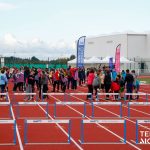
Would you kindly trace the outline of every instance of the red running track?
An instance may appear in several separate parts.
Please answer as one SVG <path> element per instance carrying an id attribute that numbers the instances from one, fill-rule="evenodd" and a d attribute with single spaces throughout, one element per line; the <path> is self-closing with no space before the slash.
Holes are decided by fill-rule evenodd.
<path id="1" fill-rule="evenodd" d="M 127 122 L 127 143 L 122 145 L 121 141 L 123 137 L 123 124 L 85 124 L 84 129 L 85 137 L 85 141 L 88 142 L 100 141 L 103 142 L 109 141 L 110 142 L 120 142 L 120 144 L 81 144 L 79 141 L 80 137 L 81 127 L 80 129 L 82 119 L 87 119 L 87 120 L 91 119 L 91 112 L 92 112 L 89 100 L 86 100 L 86 96 L 73 96 L 68 99 L 71 101 L 82 102 L 86 102 L 86 113 L 87 117 L 82 118 L 83 112 L 83 106 L 57 106 L 57 112 L 58 118 L 54 118 L 54 103 L 57 102 L 64 101 L 63 96 L 56 96 L 50 97 L 46 101 L 50 104 L 48 108 L 49 112 L 48 118 L 52 120 L 59 119 L 71 119 L 71 144 L 37 144 L 43 142 L 66 142 L 68 139 L 67 135 L 68 131 L 68 127 L 67 124 L 58 124 L 60 125 L 52 124 L 32 124 L 28 126 L 28 131 L 27 135 L 28 139 L 28 142 L 35 142 L 35 145 L 24 144 L 24 119 L 29 117 L 47 119 L 45 114 L 45 110 L 46 110 L 45 106 L 40 105 L 34 106 L 20 107 L 20 116 L 21 117 L 17 118 L 16 104 L 14 103 L 24 101 L 23 96 L 17 97 L 15 102 L 13 98 L 13 94 L 10 90 L 9 94 L 10 98 L 10 102 L 13 102 L 12 109 L 14 119 L 16 119 L 17 123 L 17 141 L 16 145 L 8 146 L 0 146 L 0 149 L 6 150 L 10 149 L 14 150 L 21 149 L 30 150 L 34 149 L 38 150 L 43 149 L 41 150 L 54 149 L 85 149 L 89 150 L 92 149 L 96 150 L 103 149 L 108 150 L 119 149 L 126 150 L 135 149 L 140 150 L 140 149 L 144 150 L 148 150 L 150 146 L 148 145 L 137 145 L 131 140 L 135 140 L 135 122 L 138 117 L 145 117 L 145 114 L 150 115 L 149 108 L 143 108 L 139 106 L 135 108 L 135 107 L 131 108 L 131 114 L 133 117 L 127 119 L 127 114 L 128 110 L 126 105 L 123 104 L 123 115 L 122 119 L 125 119 Z M 98 118 L 95 119 L 119 119 L 119 112 L 117 106 L 95 106 L 95 112 Z M 11 125 L 0 125 L 0 129 L 2 134 L 0 137 L 0 143 L 5 142 L 4 138 L 11 142 L 14 127 Z M 0 117 L 3 116 L 6 118 L 10 116 L 8 115 L 9 108 L 4 108 L 0 110 Z M 77 92 L 84 93 L 88 92 L 86 87 L 78 87 L 78 91 L 70 90 L 66 92 L 73 92 L 71 93 Z M 150 130 L 150 126 L 144 124 L 140 125 L 140 130 Z M 145 92 L 143 90 L 149 91 L 149 86 L 143 86 L 141 92 Z M 144 101 L 142 98 L 140 101 Z M 12 89 L 11 86 L 10 84 L 10 89 Z M 100 101 L 105 101 L 104 99 Z M 107 117 L 109 118 L 102 118 Z"/>

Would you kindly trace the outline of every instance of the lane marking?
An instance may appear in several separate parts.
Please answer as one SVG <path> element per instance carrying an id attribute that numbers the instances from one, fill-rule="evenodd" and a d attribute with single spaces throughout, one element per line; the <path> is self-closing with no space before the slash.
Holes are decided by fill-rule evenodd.
<path id="1" fill-rule="evenodd" d="M 20 135 L 18 128 L 17 121 L 16 122 L 16 131 L 18 139 L 20 150 L 24 150 L 23 146 Z M 13 119 L 15 120 L 15 117 L 14 112 L 11 104 L 11 111 Z M 10 102 L 9 92 L 8 94 L 8 98 L 9 102 Z"/>
<path id="2" fill-rule="evenodd" d="M 70 140 L 77 146 L 79 150 L 83 150 L 83 148 L 71 137 L 70 136 Z M 63 129 L 64 128 L 60 126 L 60 124 L 56 124 L 64 133 L 64 134 L 68 136 L 68 133 Z M 46 109 L 42 109 L 44 108 L 38 104 L 39 107 L 46 113 L 48 113 L 44 110 Z M 50 119 L 54 120 L 50 115 L 50 114 L 47 115 L 51 118 Z"/>
<path id="3" fill-rule="evenodd" d="M 96 124 L 99 126 L 112 134 L 117 137 L 121 140 L 125 140 L 124 139 L 112 131 L 99 124 Z M 126 140 L 126 144 L 127 143 L 133 147 L 138 150 L 142 150 L 141 149 L 133 144 Z M 78 112 L 79 114 L 83 114 L 82 113 L 78 111 L 73 108 L 70 108 L 76 112 Z M 58 101 L 61 101 L 57 99 L 58 98 L 52 97 Z M 92 120 L 90 118 L 86 116 L 85 118 L 90 119 L 88 120 Z M 81 101 L 83 101 L 82 99 Z M 70 107 L 69 105 L 68 107 Z"/>

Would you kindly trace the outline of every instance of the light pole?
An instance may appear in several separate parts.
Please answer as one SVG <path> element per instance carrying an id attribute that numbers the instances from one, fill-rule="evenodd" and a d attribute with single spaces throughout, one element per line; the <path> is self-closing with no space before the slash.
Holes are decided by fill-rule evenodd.
<path id="1" fill-rule="evenodd" d="M 1 66 L 2 69 L 4 66 L 4 58 L 1 54 L 0 56 Z"/>

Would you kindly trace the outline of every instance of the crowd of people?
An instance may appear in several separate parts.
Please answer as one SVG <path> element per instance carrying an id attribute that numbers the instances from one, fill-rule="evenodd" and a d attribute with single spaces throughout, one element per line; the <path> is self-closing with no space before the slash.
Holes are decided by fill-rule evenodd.
<path id="1" fill-rule="evenodd" d="M 138 93 L 139 89 L 139 80 L 137 79 L 137 75 L 134 69 L 130 72 L 127 68 L 126 73 L 123 69 L 121 73 L 117 73 L 114 69 L 112 70 L 111 71 L 109 67 L 106 67 L 101 70 L 102 69 L 98 69 L 96 72 L 95 70 L 91 68 L 89 71 L 87 78 L 88 93 L 92 93 L 93 96 L 93 92 L 95 89 L 95 93 L 96 99 L 98 102 L 97 91 L 100 90 L 100 92 L 111 93 L 119 93 L 115 95 L 115 99 L 119 100 L 120 99 L 124 99 L 124 92 L 129 93 L 131 94 L 129 95 L 127 95 L 126 99 L 133 100 L 133 99 L 137 99 L 140 97 L 133 98 L 132 95 L 133 92 Z M 106 95 L 106 100 L 109 100 L 109 95 Z M 126 88 L 126 92 L 125 90 Z M 119 95 L 121 96 L 118 96 Z M 88 97 L 89 99 L 89 96 Z"/>
<path id="2" fill-rule="evenodd" d="M 65 92 L 69 89 L 76 90 L 78 86 L 83 86 L 83 85 L 88 87 L 88 93 L 90 93 L 94 96 L 95 94 L 95 100 L 99 101 L 98 100 L 97 94 L 98 92 L 111 93 L 119 93 L 120 95 L 121 96 L 115 95 L 115 99 L 119 100 L 124 98 L 124 96 L 125 88 L 127 93 L 138 92 L 139 90 L 139 82 L 137 79 L 137 75 L 134 69 L 130 72 L 131 71 L 127 70 L 126 69 L 126 73 L 123 69 L 121 73 L 117 73 L 113 68 L 111 71 L 109 67 L 98 68 L 100 69 L 92 68 L 88 68 L 86 71 L 84 67 L 78 68 L 69 66 L 67 69 L 50 69 L 52 70 L 45 69 L 43 70 L 39 68 L 33 68 L 31 69 L 27 67 L 16 68 L 12 68 L 10 69 L 5 67 L 1 69 L 0 78 L 0 88 L 2 93 L 3 93 L 8 90 L 8 84 L 9 80 L 13 82 L 13 92 L 20 91 L 20 92 L 33 93 L 36 91 L 39 91 L 39 98 L 41 98 L 41 93 L 47 93 L 49 89 L 49 84 L 53 86 L 51 92 Z M 33 99 L 33 95 L 26 95 L 25 100 L 31 100 Z M 133 99 L 132 94 L 131 95 L 126 97 L 126 99 L 130 99 L 131 100 Z M 110 95 L 106 95 L 106 100 L 108 100 Z M 90 98 L 90 95 L 87 95 L 87 99 Z M 46 96 L 42 97 L 46 99 Z M 135 98 L 138 99 L 138 96 Z M 1 98 L 2 100 L 2 95 Z"/>

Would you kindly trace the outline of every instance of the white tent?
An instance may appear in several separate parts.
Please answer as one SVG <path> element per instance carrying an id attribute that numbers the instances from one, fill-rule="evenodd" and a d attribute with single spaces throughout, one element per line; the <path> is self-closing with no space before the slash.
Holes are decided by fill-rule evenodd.
<path id="1" fill-rule="evenodd" d="M 69 64 L 76 64 L 76 60 L 77 62 L 76 58 L 67 62 Z"/>
<path id="2" fill-rule="evenodd" d="M 120 60 L 121 63 L 136 63 L 134 61 L 130 61 L 130 60 L 124 57 L 121 57 Z"/>
<path id="3" fill-rule="evenodd" d="M 67 62 L 69 64 L 76 64 L 77 60 L 76 58 Z M 88 60 L 86 59 L 84 59 L 84 63 L 88 63 Z"/>
<path id="4" fill-rule="evenodd" d="M 89 58 L 86 63 L 91 64 L 100 64 L 101 62 L 101 61 L 98 57 L 92 56 L 94 57 Z"/>
<path id="5" fill-rule="evenodd" d="M 130 63 L 134 63 L 134 61 L 131 61 L 124 57 L 120 57 L 120 63 L 125 64 Z M 109 58 L 110 60 L 111 56 L 108 56 L 104 58 L 101 60 L 101 63 L 109 63 Z M 113 63 L 115 63 L 115 59 L 113 57 Z"/>
<path id="6" fill-rule="evenodd" d="M 110 60 L 111 56 L 108 56 L 104 58 L 101 60 L 101 63 L 109 63 L 109 58 Z M 113 57 L 113 61 L 114 63 L 114 59 Z"/>

